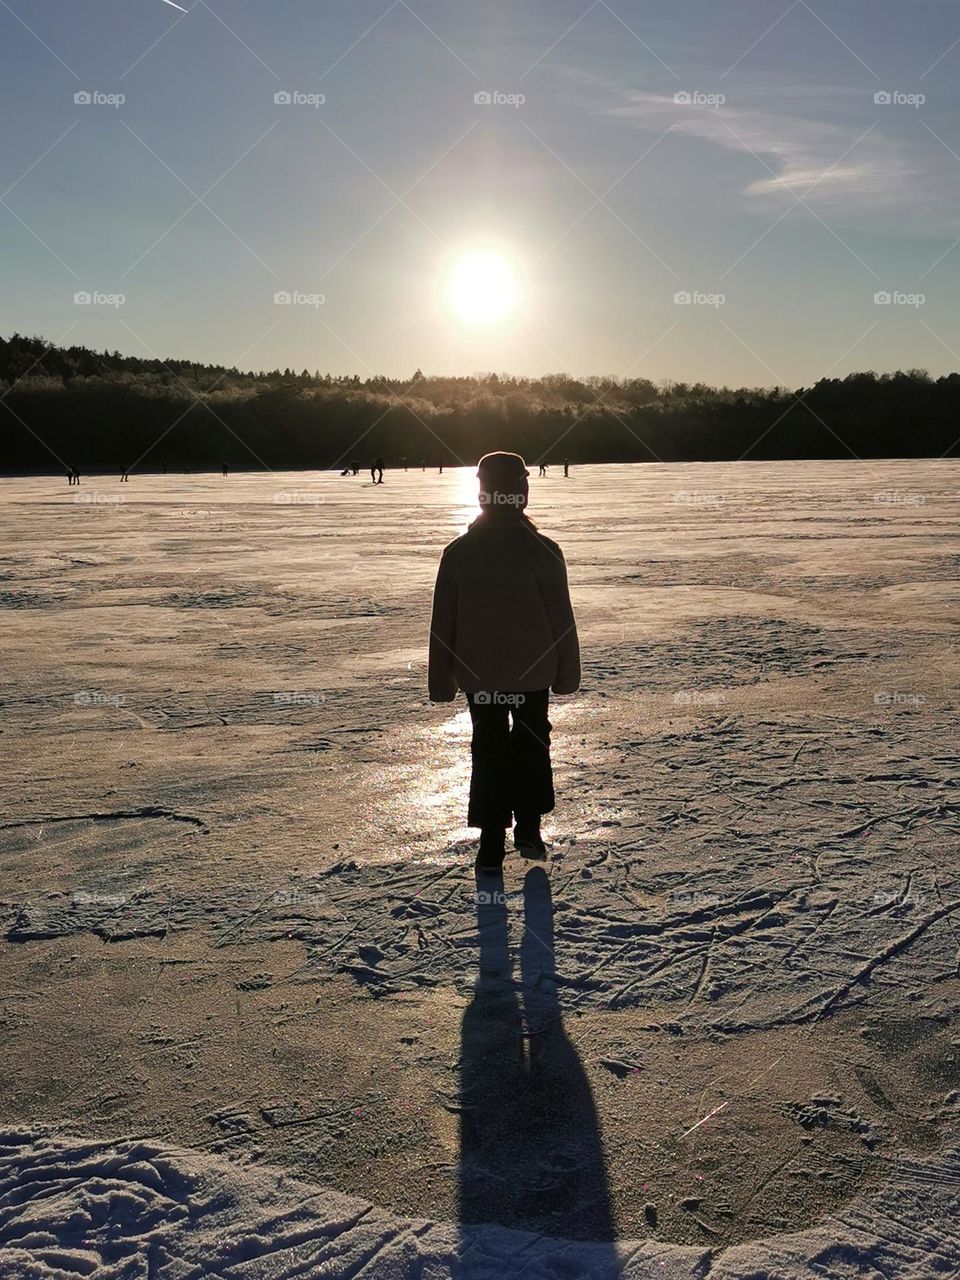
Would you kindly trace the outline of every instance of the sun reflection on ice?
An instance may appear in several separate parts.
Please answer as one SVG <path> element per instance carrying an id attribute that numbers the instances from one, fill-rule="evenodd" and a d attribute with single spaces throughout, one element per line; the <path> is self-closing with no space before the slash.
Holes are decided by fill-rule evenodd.
<path id="1" fill-rule="evenodd" d="M 439 854 L 463 842 L 476 839 L 477 833 L 465 825 L 469 791 L 471 722 L 469 713 L 466 709 L 453 712 L 439 727 L 429 730 L 424 747 L 424 758 L 433 762 L 413 771 L 400 802 L 400 808 L 413 818 L 424 841 Z"/>
<path id="2" fill-rule="evenodd" d="M 455 469 L 455 489 L 453 495 L 454 506 L 453 516 L 459 532 L 464 532 L 466 528 L 479 513 L 477 473 L 475 466 L 465 466 Z"/>

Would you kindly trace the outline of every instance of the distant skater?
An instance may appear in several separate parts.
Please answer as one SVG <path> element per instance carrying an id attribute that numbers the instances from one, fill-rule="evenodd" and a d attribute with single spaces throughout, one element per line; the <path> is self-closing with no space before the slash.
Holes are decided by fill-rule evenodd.
<path id="1" fill-rule="evenodd" d="M 401 460 L 404 472 L 408 471 L 407 465 L 407 461 L 406 457 L 402 457 Z"/>
<path id="2" fill-rule="evenodd" d="M 439 465 L 439 475 L 443 475 L 443 465 L 442 460 Z"/>
<path id="3" fill-rule="evenodd" d="M 228 465 L 224 462 L 222 465 L 222 477 L 228 477 Z"/>
<path id="4" fill-rule="evenodd" d="M 421 459 L 421 469 L 424 473 L 426 469 L 426 461 L 425 459 Z"/>
<path id="5" fill-rule="evenodd" d="M 350 465 L 354 476 L 359 475 L 360 469 L 360 459 L 352 459 Z"/>
<path id="6" fill-rule="evenodd" d="M 128 482 L 129 480 L 129 474 L 128 469 L 124 468 L 121 473 L 120 480 L 121 483 Z"/>
<path id="7" fill-rule="evenodd" d="M 569 478 L 569 460 L 565 458 L 563 464 L 563 472 L 564 478 Z"/>
<path id="8" fill-rule="evenodd" d="M 383 478 L 384 462 L 382 457 L 376 457 L 371 466 L 371 479 L 373 484 L 383 484 Z"/>
<path id="9" fill-rule="evenodd" d="M 539 465 L 539 477 L 545 477 L 547 470 L 546 463 L 545 465 L 542 461 Z"/>
<path id="10" fill-rule="evenodd" d="M 436 579 L 429 645 L 429 697 L 432 702 L 453 702 L 459 689 L 465 692 L 473 725 L 468 825 L 481 828 L 477 872 L 497 873 L 505 857 L 505 831 L 514 823 L 514 847 L 526 856 L 546 857 L 540 829 L 541 817 L 554 809 L 548 714 L 549 693 L 573 694 L 580 684 L 580 652 L 563 555 L 557 544 L 539 532 L 524 512 L 529 499 L 528 470 L 519 454 L 494 452 L 481 459 L 478 470 L 480 513 L 464 535 L 445 547 Z"/>

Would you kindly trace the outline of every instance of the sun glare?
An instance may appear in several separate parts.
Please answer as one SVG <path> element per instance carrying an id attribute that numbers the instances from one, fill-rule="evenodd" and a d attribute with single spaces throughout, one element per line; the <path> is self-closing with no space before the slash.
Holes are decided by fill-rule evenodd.
<path id="1" fill-rule="evenodd" d="M 454 260 L 448 272 L 445 283 L 445 294 L 447 303 L 454 314 L 463 324 L 473 327 L 487 326 L 506 318 L 517 306 L 519 291 L 517 272 L 508 257 L 502 252 L 492 249 L 475 249 L 461 255 Z"/>
<path id="2" fill-rule="evenodd" d="M 458 507 L 455 515 L 458 520 L 470 521 L 478 514 L 478 498 L 479 484 L 475 466 L 466 466 L 457 469 L 457 483 L 455 497 Z"/>

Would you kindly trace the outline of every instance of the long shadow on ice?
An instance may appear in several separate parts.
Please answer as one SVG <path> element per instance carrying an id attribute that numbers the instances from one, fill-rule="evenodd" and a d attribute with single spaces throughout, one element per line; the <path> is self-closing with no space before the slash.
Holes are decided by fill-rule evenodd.
<path id="1" fill-rule="evenodd" d="M 519 895 L 506 899 L 502 878 L 485 876 L 478 884 L 477 911 L 480 946 L 480 970 L 473 997 L 462 1022 L 459 1217 L 461 1225 L 486 1223 L 578 1241 L 612 1242 L 615 1235 L 603 1151 L 595 1105 L 581 1061 L 565 1034 L 554 981 L 553 914 L 549 880 L 541 867 L 528 872 L 523 889 L 524 929 L 520 952 L 521 983 L 513 979 L 508 936 L 508 911 Z M 611 1242 L 588 1249 L 593 1273 L 616 1273 L 616 1250 Z M 463 1229 L 463 1262 L 478 1250 L 474 1231 Z"/>

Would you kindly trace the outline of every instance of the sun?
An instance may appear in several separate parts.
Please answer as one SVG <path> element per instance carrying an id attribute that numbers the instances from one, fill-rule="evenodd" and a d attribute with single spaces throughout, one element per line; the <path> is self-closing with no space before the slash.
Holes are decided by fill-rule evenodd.
<path id="1" fill-rule="evenodd" d="M 497 249 L 477 248 L 462 253 L 453 260 L 446 274 L 443 290 L 446 302 L 453 314 L 466 326 L 479 328 L 488 326 L 505 319 L 516 310 L 519 298 L 518 272 L 508 255 Z"/>

